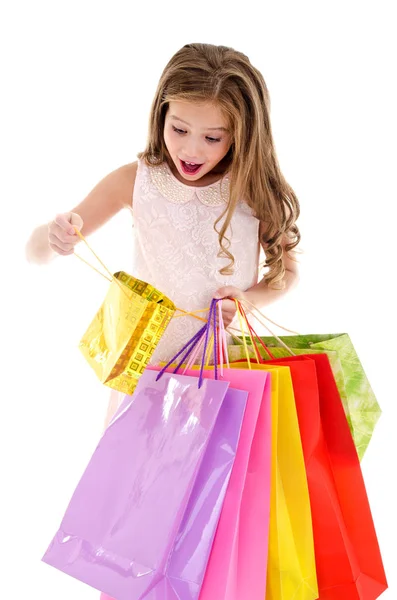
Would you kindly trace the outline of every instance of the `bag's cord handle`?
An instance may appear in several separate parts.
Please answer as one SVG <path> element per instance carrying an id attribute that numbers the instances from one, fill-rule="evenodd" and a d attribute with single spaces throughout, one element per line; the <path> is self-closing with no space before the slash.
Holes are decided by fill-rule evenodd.
<path id="1" fill-rule="evenodd" d="M 265 316 L 253 305 L 255 312 L 247 308 L 247 312 L 253 316 L 257 320 L 279 343 L 281 345 L 292 355 L 295 355 L 290 348 L 278 337 L 260 317 Z M 262 341 L 259 336 L 255 334 L 258 340 Z M 296 332 L 290 332 L 298 335 Z M 281 328 L 279 325 L 276 326 Z M 258 313 L 260 316 L 259 318 Z M 244 304 L 244 302 L 241 303 Z M 248 319 L 247 322 L 248 324 Z"/>
<path id="2" fill-rule="evenodd" d="M 241 310 L 248 328 L 248 333 L 255 351 L 260 358 L 261 358 L 255 339 L 259 341 L 259 342 L 265 350 L 268 355 L 274 360 L 274 357 L 259 335 L 255 331 L 252 326 L 249 322 L 246 314 L 243 307 L 240 302 L 240 310 Z M 276 335 L 269 329 L 267 325 L 260 320 L 253 312 L 248 310 L 248 312 L 262 324 L 271 334 L 288 352 L 292 357 L 294 354 L 290 348 Z M 242 337 L 245 339 L 245 336 Z M 240 342 L 241 345 L 241 339 Z"/>
<path id="3" fill-rule="evenodd" d="M 277 323 L 272 320 L 259 310 L 256 306 L 246 299 L 239 302 L 243 305 L 246 304 L 251 307 L 251 311 L 247 306 L 248 313 L 249 311 L 252 315 L 252 310 L 259 314 L 259 316 L 272 324 L 288 333 L 291 333 L 295 335 L 299 335 L 299 333 L 295 331 L 289 329 Z M 272 335 L 274 337 L 276 337 L 271 331 L 268 326 L 260 322 L 259 318 L 257 316 L 253 315 Z"/>
<path id="4" fill-rule="evenodd" d="M 74 226 L 75 231 L 78 236 L 86 245 L 96 259 L 110 277 L 108 277 L 75 252 L 75 256 L 103 277 L 110 282 L 114 281 L 130 301 L 130 296 L 128 295 L 125 287 L 121 283 L 111 272 L 95 252 L 81 232 Z M 287 332 L 297 335 L 299 334 L 276 323 L 266 316 L 249 301 L 245 299 L 244 301 L 239 301 L 240 303 L 250 305 L 251 309 L 247 308 L 248 312 L 254 316 L 261 325 L 265 327 L 276 340 L 290 352 L 291 352 L 287 345 L 277 337 L 261 319 L 265 319 L 274 325 Z M 211 307 L 194 311 L 186 311 L 177 307 L 176 310 L 183 314 L 179 315 L 174 315 L 173 319 L 182 316 L 191 316 L 206 323 L 206 319 L 198 315 L 204 312 L 211 313 Z M 254 314 L 253 311 L 254 310 L 258 314 Z"/>
<path id="5" fill-rule="evenodd" d="M 258 340 L 266 352 L 270 359 L 274 360 L 275 358 L 274 356 L 268 347 L 262 340 L 258 334 L 256 333 L 248 320 L 247 316 L 243 308 L 240 303 L 239 307 L 247 325 L 250 339 L 255 352 L 255 357 L 258 364 L 263 364 L 264 361 L 260 353 L 259 349 L 255 340 Z M 248 360 L 250 360 L 247 353 Z"/>
<path id="6" fill-rule="evenodd" d="M 129 300 L 131 299 L 126 290 L 125 286 L 123 286 L 119 280 L 115 277 L 98 256 L 87 241 L 81 232 L 74 226 L 75 231 L 79 238 L 83 241 L 99 263 L 106 271 L 110 278 L 107 277 L 87 261 L 79 255 L 75 253 L 75 256 L 81 260 L 95 271 L 104 277 L 110 282 L 114 281 L 120 288 L 121 290 Z"/>
<path id="7" fill-rule="evenodd" d="M 207 352 L 210 346 L 210 343 L 213 337 L 213 348 L 215 375 L 216 380 L 218 377 L 217 365 L 218 347 L 218 339 L 216 321 L 216 305 L 219 300 L 213 299 L 211 303 L 208 319 L 206 323 L 185 345 L 160 371 L 155 379 L 158 381 L 167 369 L 173 363 L 183 354 L 182 358 L 179 363 L 172 372 L 177 373 L 183 364 L 204 338 L 204 347 L 201 364 L 198 387 L 201 388 L 203 381 L 203 373 L 205 366 Z M 212 334 L 210 339 L 210 333 Z"/>
<path id="8" fill-rule="evenodd" d="M 260 318 L 264 319 L 279 328 L 288 333 L 299 335 L 299 333 L 293 330 L 291 330 L 277 323 L 269 318 L 265 315 L 253 304 L 249 301 L 245 299 L 246 300 L 239 301 L 242 305 L 247 304 L 247 312 L 253 315 L 262 326 L 266 328 L 269 333 L 281 344 L 288 349 L 282 341 L 270 330 L 268 326 L 260 320 Z M 209 312 L 209 308 L 188 312 L 178 308 L 177 310 L 184 314 L 178 315 L 174 315 L 174 318 L 176 318 L 187 315 L 192 316 L 204 322 L 207 321 L 203 318 L 198 316 L 200 313 Z M 231 330 L 236 331 L 240 333 L 240 331 L 236 329 L 229 326 L 225 329 L 234 337 L 231 333 Z M 253 314 L 253 309 L 259 316 Z M 234 298 L 230 298 L 228 299 L 235 300 Z"/>
<path id="9" fill-rule="evenodd" d="M 73 254 L 78 258 L 96 272 L 103 277 L 110 283 L 114 281 L 120 288 L 129 300 L 130 298 L 124 286 L 120 282 L 111 272 L 106 266 L 103 262 L 98 256 L 93 249 L 81 232 L 74 226 L 75 231 L 79 238 L 83 241 L 99 263 L 101 265 L 108 275 L 108 276 L 103 273 L 95 267 L 89 262 L 76 253 Z M 204 309 L 197 311 L 189 312 L 182 309 L 176 308 L 177 311 L 179 311 L 184 314 L 179 315 L 175 315 L 176 317 L 183 316 L 192 316 L 206 323 L 206 319 L 202 318 L 194 313 L 208 312 L 208 309 Z"/>

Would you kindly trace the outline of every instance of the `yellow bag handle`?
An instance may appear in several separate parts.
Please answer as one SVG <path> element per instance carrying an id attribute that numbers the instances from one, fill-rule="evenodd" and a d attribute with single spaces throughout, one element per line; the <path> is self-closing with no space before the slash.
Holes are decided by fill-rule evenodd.
<path id="1" fill-rule="evenodd" d="M 290 355 L 294 356 L 294 352 L 276 335 L 262 319 L 265 319 L 278 327 L 283 330 L 296 335 L 300 335 L 298 333 L 288 329 L 276 323 L 264 315 L 257 307 L 247 300 L 242 300 L 241 304 L 247 311 L 250 314 L 277 340 L 279 344 L 285 348 L 289 353 Z M 248 332 L 255 352 L 255 344 L 253 344 L 253 340 L 249 329 L 248 327 Z M 244 331 L 242 328 L 243 336 L 243 340 L 245 341 Z M 245 305 L 247 304 L 253 308 L 251 309 Z M 241 340 L 238 341 L 241 343 Z M 241 319 L 240 324 L 241 326 Z"/>
<path id="2" fill-rule="evenodd" d="M 129 300 L 131 299 L 127 292 L 125 288 L 120 282 L 111 272 L 97 255 L 81 232 L 74 226 L 75 231 L 79 238 L 83 241 L 99 263 L 105 270 L 108 274 L 109 278 L 107 277 L 87 261 L 79 255 L 75 253 L 75 256 L 81 260 L 95 271 L 104 277 L 110 282 L 114 281 L 120 288 L 125 295 Z"/>
<path id="3" fill-rule="evenodd" d="M 120 282 L 111 272 L 106 266 L 103 262 L 98 256 L 93 249 L 81 232 L 74 226 L 75 231 L 79 238 L 83 241 L 99 263 L 110 277 L 107 276 L 78 254 L 74 253 L 77 258 L 78 258 L 103 277 L 110 282 L 114 281 L 120 288 L 130 301 L 130 298 L 124 286 Z M 192 316 L 204 322 L 208 322 L 205 319 L 195 314 L 195 313 L 208 312 L 209 309 L 204 309 L 196 311 L 191 312 L 185 311 L 183 309 L 175 308 L 182 313 L 182 315 L 175 315 L 178 316 Z"/>
<path id="4" fill-rule="evenodd" d="M 99 263 L 107 273 L 109 277 L 106 276 L 78 254 L 74 253 L 76 257 L 86 264 L 91 268 L 110 282 L 114 281 L 120 288 L 129 300 L 130 299 L 125 288 L 120 282 L 111 272 L 95 252 L 81 232 L 74 226 L 74 229 L 79 238 L 83 241 Z M 293 354 L 286 344 L 270 330 L 270 328 L 260 319 L 264 319 L 267 321 L 289 333 L 300 335 L 296 332 L 288 329 L 276 323 L 266 316 L 253 304 L 246 299 L 239 302 L 244 305 L 250 305 L 245 307 L 250 314 L 264 327 L 268 330 L 271 335 L 288 351 Z M 197 310 L 198 311 L 186 311 L 177 307 L 176 310 L 183 314 L 174 316 L 175 319 L 181 316 L 191 316 L 204 322 L 208 321 L 204 318 L 200 317 L 198 313 L 208 312 L 209 308 Z M 234 298 L 240 322 L 241 332 L 243 334 L 242 316 L 239 310 L 238 301 Z M 244 344 L 247 357 L 248 357 L 248 350 L 246 347 L 246 342 L 245 335 L 243 335 Z M 225 328 L 233 338 L 238 339 L 229 330 L 229 328 Z M 252 336 L 251 339 L 252 344 Z"/>
<path id="5" fill-rule="evenodd" d="M 253 309 L 262 318 L 283 330 L 287 332 L 287 333 L 291 333 L 295 335 L 299 335 L 297 331 L 290 330 L 283 326 L 278 324 L 262 313 L 256 306 L 246 299 L 241 301 L 242 305 L 246 304 L 247 311 L 255 317 L 259 323 L 263 325 L 271 334 L 274 337 L 279 341 L 277 337 L 269 328 L 267 325 L 263 323 L 257 315 L 253 314 Z"/>

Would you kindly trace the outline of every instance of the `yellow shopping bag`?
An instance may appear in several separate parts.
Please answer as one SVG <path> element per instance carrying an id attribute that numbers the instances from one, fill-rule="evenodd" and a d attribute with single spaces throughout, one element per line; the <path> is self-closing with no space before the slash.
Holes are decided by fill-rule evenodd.
<path id="1" fill-rule="evenodd" d="M 304 461 L 291 376 L 289 367 L 258 364 L 241 361 L 229 364 L 231 368 L 251 369 L 263 369 L 271 373 L 272 391 L 272 460 L 269 544 L 266 600 L 314 600 L 318 598 L 318 593 L 310 502 Z"/>
<path id="2" fill-rule="evenodd" d="M 269 542 L 267 574 L 266 600 L 316 600 L 319 596 L 318 591 L 310 501 L 305 466 L 290 367 L 252 362 L 247 356 L 247 360 L 230 363 L 230 368 L 249 369 L 262 369 L 271 373 L 272 448 L 271 471 Z M 243 324 L 241 307 L 236 303 L 240 319 L 240 324 L 243 329 Z M 219 337 L 222 341 L 222 317 L 220 313 Z M 190 367 L 196 370 L 196 364 Z"/>
<path id="3" fill-rule="evenodd" d="M 174 314 L 176 308 L 172 301 L 151 285 L 122 271 L 112 274 L 94 252 L 80 232 L 76 231 L 108 274 L 107 278 L 110 283 L 106 297 L 80 341 L 79 349 L 102 383 L 125 394 L 132 394 L 160 339 Z"/>

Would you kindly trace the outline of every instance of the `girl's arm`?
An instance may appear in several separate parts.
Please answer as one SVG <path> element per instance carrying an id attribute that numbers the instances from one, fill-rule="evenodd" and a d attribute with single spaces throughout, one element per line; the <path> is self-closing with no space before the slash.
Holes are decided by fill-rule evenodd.
<path id="1" fill-rule="evenodd" d="M 244 292 L 242 296 L 247 299 L 259 309 L 261 309 L 276 301 L 294 288 L 299 283 L 299 264 L 296 258 L 297 253 L 293 251 L 289 253 L 283 251 L 283 261 L 285 269 L 284 282 L 286 286 L 282 289 L 274 289 L 269 287 L 267 283 L 263 280 Z M 289 241 L 286 237 L 283 244 L 283 248 Z"/>
<path id="2" fill-rule="evenodd" d="M 283 256 L 283 261 L 285 269 L 285 274 L 284 278 L 285 286 L 283 289 L 276 289 L 270 288 L 266 282 L 262 280 L 247 290 L 243 291 L 233 286 L 226 286 L 218 290 L 214 297 L 217 298 L 225 298 L 222 305 L 222 309 L 225 326 L 228 326 L 233 320 L 236 314 L 236 307 L 234 302 L 226 299 L 227 298 L 234 298 L 242 300 L 246 299 L 260 310 L 279 299 L 296 286 L 299 280 L 299 264 L 296 258 L 298 253 L 294 251 L 288 253 L 284 251 Z M 283 248 L 289 242 L 288 238 L 284 237 Z"/>
<path id="3" fill-rule="evenodd" d="M 73 233 L 73 226 L 78 227 L 86 237 L 95 231 L 122 209 L 127 207 L 131 208 L 134 185 L 138 163 L 134 162 L 123 166 L 111 172 L 100 181 L 81 202 L 68 213 L 57 215 L 53 221 L 39 226 L 32 233 L 26 245 L 26 257 L 29 262 L 37 264 L 43 264 L 47 263 L 58 254 L 72 254 L 74 246 L 78 243 L 80 238 Z"/>

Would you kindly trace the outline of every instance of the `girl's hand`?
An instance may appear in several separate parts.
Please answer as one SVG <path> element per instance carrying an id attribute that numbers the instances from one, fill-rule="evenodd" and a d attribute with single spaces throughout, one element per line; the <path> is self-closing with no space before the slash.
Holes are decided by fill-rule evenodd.
<path id="1" fill-rule="evenodd" d="M 83 226 L 83 220 L 78 214 L 70 212 L 68 213 L 58 214 L 53 221 L 48 224 L 48 239 L 49 245 L 53 251 L 63 256 L 69 255 L 74 253 L 74 247 L 80 240 L 74 229 L 75 226 L 80 231 Z"/>
<path id="2" fill-rule="evenodd" d="M 224 322 L 225 327 L 228 327 L 232 322 L 236 314 L 236 306 L 234 301 L 229 298 L 234 298 L 238 300 L 244 300 L 246 296 L 245 297 L 245 292 L 233 286 L 227 286 L 222 288 L 221 288 L 215 293 L 214 298 L 223 300 L 221 305 L 222 311 L 222 315 Z"/>

